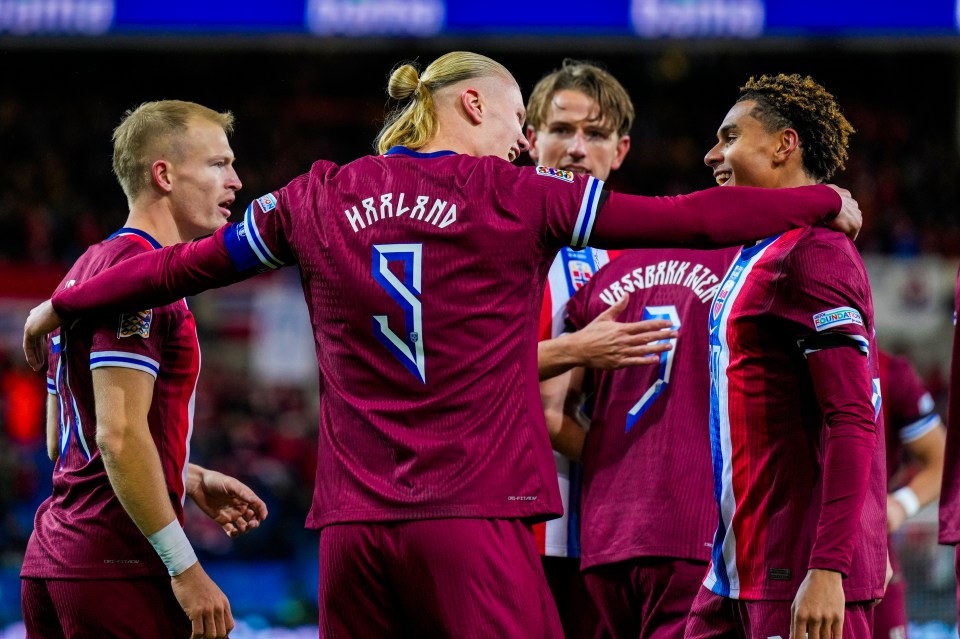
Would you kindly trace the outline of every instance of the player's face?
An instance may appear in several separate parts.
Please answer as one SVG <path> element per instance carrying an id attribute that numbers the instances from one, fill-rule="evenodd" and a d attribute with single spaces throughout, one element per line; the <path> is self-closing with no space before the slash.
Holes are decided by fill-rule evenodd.
<path id="1" fill-rule="evenodd" d="M 760 121 L 750 114 L 757 102 L 748 100 L 734 105 L 726 115 L 717 133 L 718 142 L 705 156 L 704 161 L 713 171 L 717 184 L 763 187 L 771 188 L 777 186 L 773 159 L 779 140 L 778 132 L 768 132 Z"/>
<path id="2" fill-rule="evenodd" d="M 482 84 L 487 110 L 485 122 L 486 130 L 483 137 L 481 155 L 494 155 L 512 162 L 524 151 L 529 148 L 523 129 L 523 123 L 525 119 L 525 108 L 519 86 L 512 78 L 495 75 L 485 79 Z"/>
<path id="3" fill-rule="evenodd" d="M 230 215 L 229 206 L 235 201 L 235 193 L 243 186 L 234 168 L 234 155 L 223 129 L 214 122 L 196 120 L 188 124 L 187 131 L 180 141 L 182 151 L 177 160 L 169 162 L 173 187 L 171 193 L 175 218 L 183 242 L 212 233 L 225 224 Z"/>
<path id="4" fill-rule="evenodd" d="M 560 90 L 554 94 L 547 109 L 545 120 L 539 129 L 527 128 L 531 159 L 538 164 L 590 175 L 605 181 L 611 172 L 620 167 L 629 148 L 630 141 L 629 136 L 620 136 L 600 115 L 600 109 L 593 99 L 578 90 Z"/>

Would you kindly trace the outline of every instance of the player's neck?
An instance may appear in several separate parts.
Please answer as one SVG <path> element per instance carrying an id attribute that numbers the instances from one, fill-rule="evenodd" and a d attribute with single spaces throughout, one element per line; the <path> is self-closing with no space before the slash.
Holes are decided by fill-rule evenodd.
<path id="1" fill-rule="evenodd" d="M 173 216 L 166 205 L 165 200 L 156 200 L 149 202 L 138 200 L 131 208 L 124 226 L 140 230 L 148 234 L 164 247 L 183 242 Z"/>

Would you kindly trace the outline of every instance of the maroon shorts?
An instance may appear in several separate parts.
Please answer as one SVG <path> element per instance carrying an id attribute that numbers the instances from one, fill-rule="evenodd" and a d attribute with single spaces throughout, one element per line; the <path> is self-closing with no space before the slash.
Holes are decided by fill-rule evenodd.
<path id="1" fill-rule="evenodd" d="M 650 557 L 591 567 L 584 572 L 588 592 L 599 610 L 608 636 L 614 639 L 634 638 L 683 639 L 687 617 L 707 570 L 708 563 L 660 557 Z"/>
<path id="2" fill-rule="evenodd" d="M 701 588 L 691 610 L 685 634 L 686 639 L 769 639 L 775 637 L 788 639 L 791 625 L 791 601 L 742 601 L 719 596 L 705 588 Z M 848 604 L 845 608 L 844 621 L 842 633 L 845 639 L 872 639 L 873 602 Z"/>
<path id="3" fill-rule="evenodd" d="M 438 519 L 416 521 L 330 525 L 321 530 L 319 545 L 320 580 L 319 591 L 320 627 L 322 637 L 356 639 L 409 636 L 481 638 L 498 637 L 561 638 L 562 632 L 557 610 L 545 579 L 531 527 L 517 520 Z"/>
<path id="4" fill-rule="evenodd" d="M 22 582 L 21 603 L 27 639 L 98 639 L 121 638 L 166 639 L 172 637 L 190 637 L 192 626 L 173 594 L 169 578 L 144 578 L 125 580 L 67 580 L 24 578 Z"/>
<path id="5" fill-rule="evenodd" d="M 906 586 L 901 575 L 897 572 L 885 592 L 883 599 L 874 608 L 874 628 L 873 635 L 874 639 L 907 639 Z"/>
<path id="6" fill-rule="evenodd" d="M 585 584 L 584 577 L 580 570 L 580 557 L 541 556 L 542 563 L 548 584 L 558 609 L 561 623 L 566 639 L 591 639 L 607 637 L 599 633 L 600 628 L 600 617 Z"/>

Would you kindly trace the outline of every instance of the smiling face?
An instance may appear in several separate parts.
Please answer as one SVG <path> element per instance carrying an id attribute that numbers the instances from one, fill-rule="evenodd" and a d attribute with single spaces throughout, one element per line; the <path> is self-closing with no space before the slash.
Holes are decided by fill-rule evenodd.
<path id="1" fill-rule="evenodd" d="M 734 105 L 727 114 L 717 132 L 718 143 L 706 154 L 704 161 L 712 170 L 717 183 L 722 186 L 727 185 L 751 186 L 772 188 L 779 186 L 777 171 L 778 165 L 778 153 L 782 147 L 783 131 L 768 131 L 760 121 L 751 114 L 757 103 L 751 100 L 745 100 Z"/>
<path id="2" fill-rule="evenodd" d="M 243 186 L 234 168 L 234 155 L 224 131 L 218 124 L 200 119 L 192 119 L 185 132 L 179 136 L 175 144 L 176 151 L 168 162 L 168 175 L 172 187 L 169 194 L 174 218 L 182 241 L 189 241 L 215 231 L 225 224 L 230 215 L 229 207 L 235 200 L 235 193 Z"/>
<path id="3" fill-rule="evenodd" d="M 527 127 L 531 158 L 538 164 L 590 175 L 605 181 L 611 172 L 620 167 L 629 148 L 629 136 L 622 136 L 600 117 L 599 108 L 592 98 L 579 91 L 563 89 L 554 94 L 546 110 L 544 121 L 539 129 Z"/>

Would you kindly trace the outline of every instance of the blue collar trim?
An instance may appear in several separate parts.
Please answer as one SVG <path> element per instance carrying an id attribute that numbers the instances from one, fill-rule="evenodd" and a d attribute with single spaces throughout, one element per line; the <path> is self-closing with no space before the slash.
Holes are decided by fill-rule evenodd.
<path id="1" fill-rule="evenodd" d="M 125 227 L 120 229 L 106 239 L 111 240 L 118 236 L 130 234 L 136 235 L 148 241 L 155 249 L 160 249 L 164 247 L 145 231 L 133 228 Z"/>
<path id="2" fill-rule="evenodd" d="M 394 146 L 383 155 L 388 157 L 401 155 L 414 158 L 423 159 L 440 157 L 452 155 L 456 155 L 455 151 L 444 150 L 427 153 L 421 153 L 402 146 Z"/>

